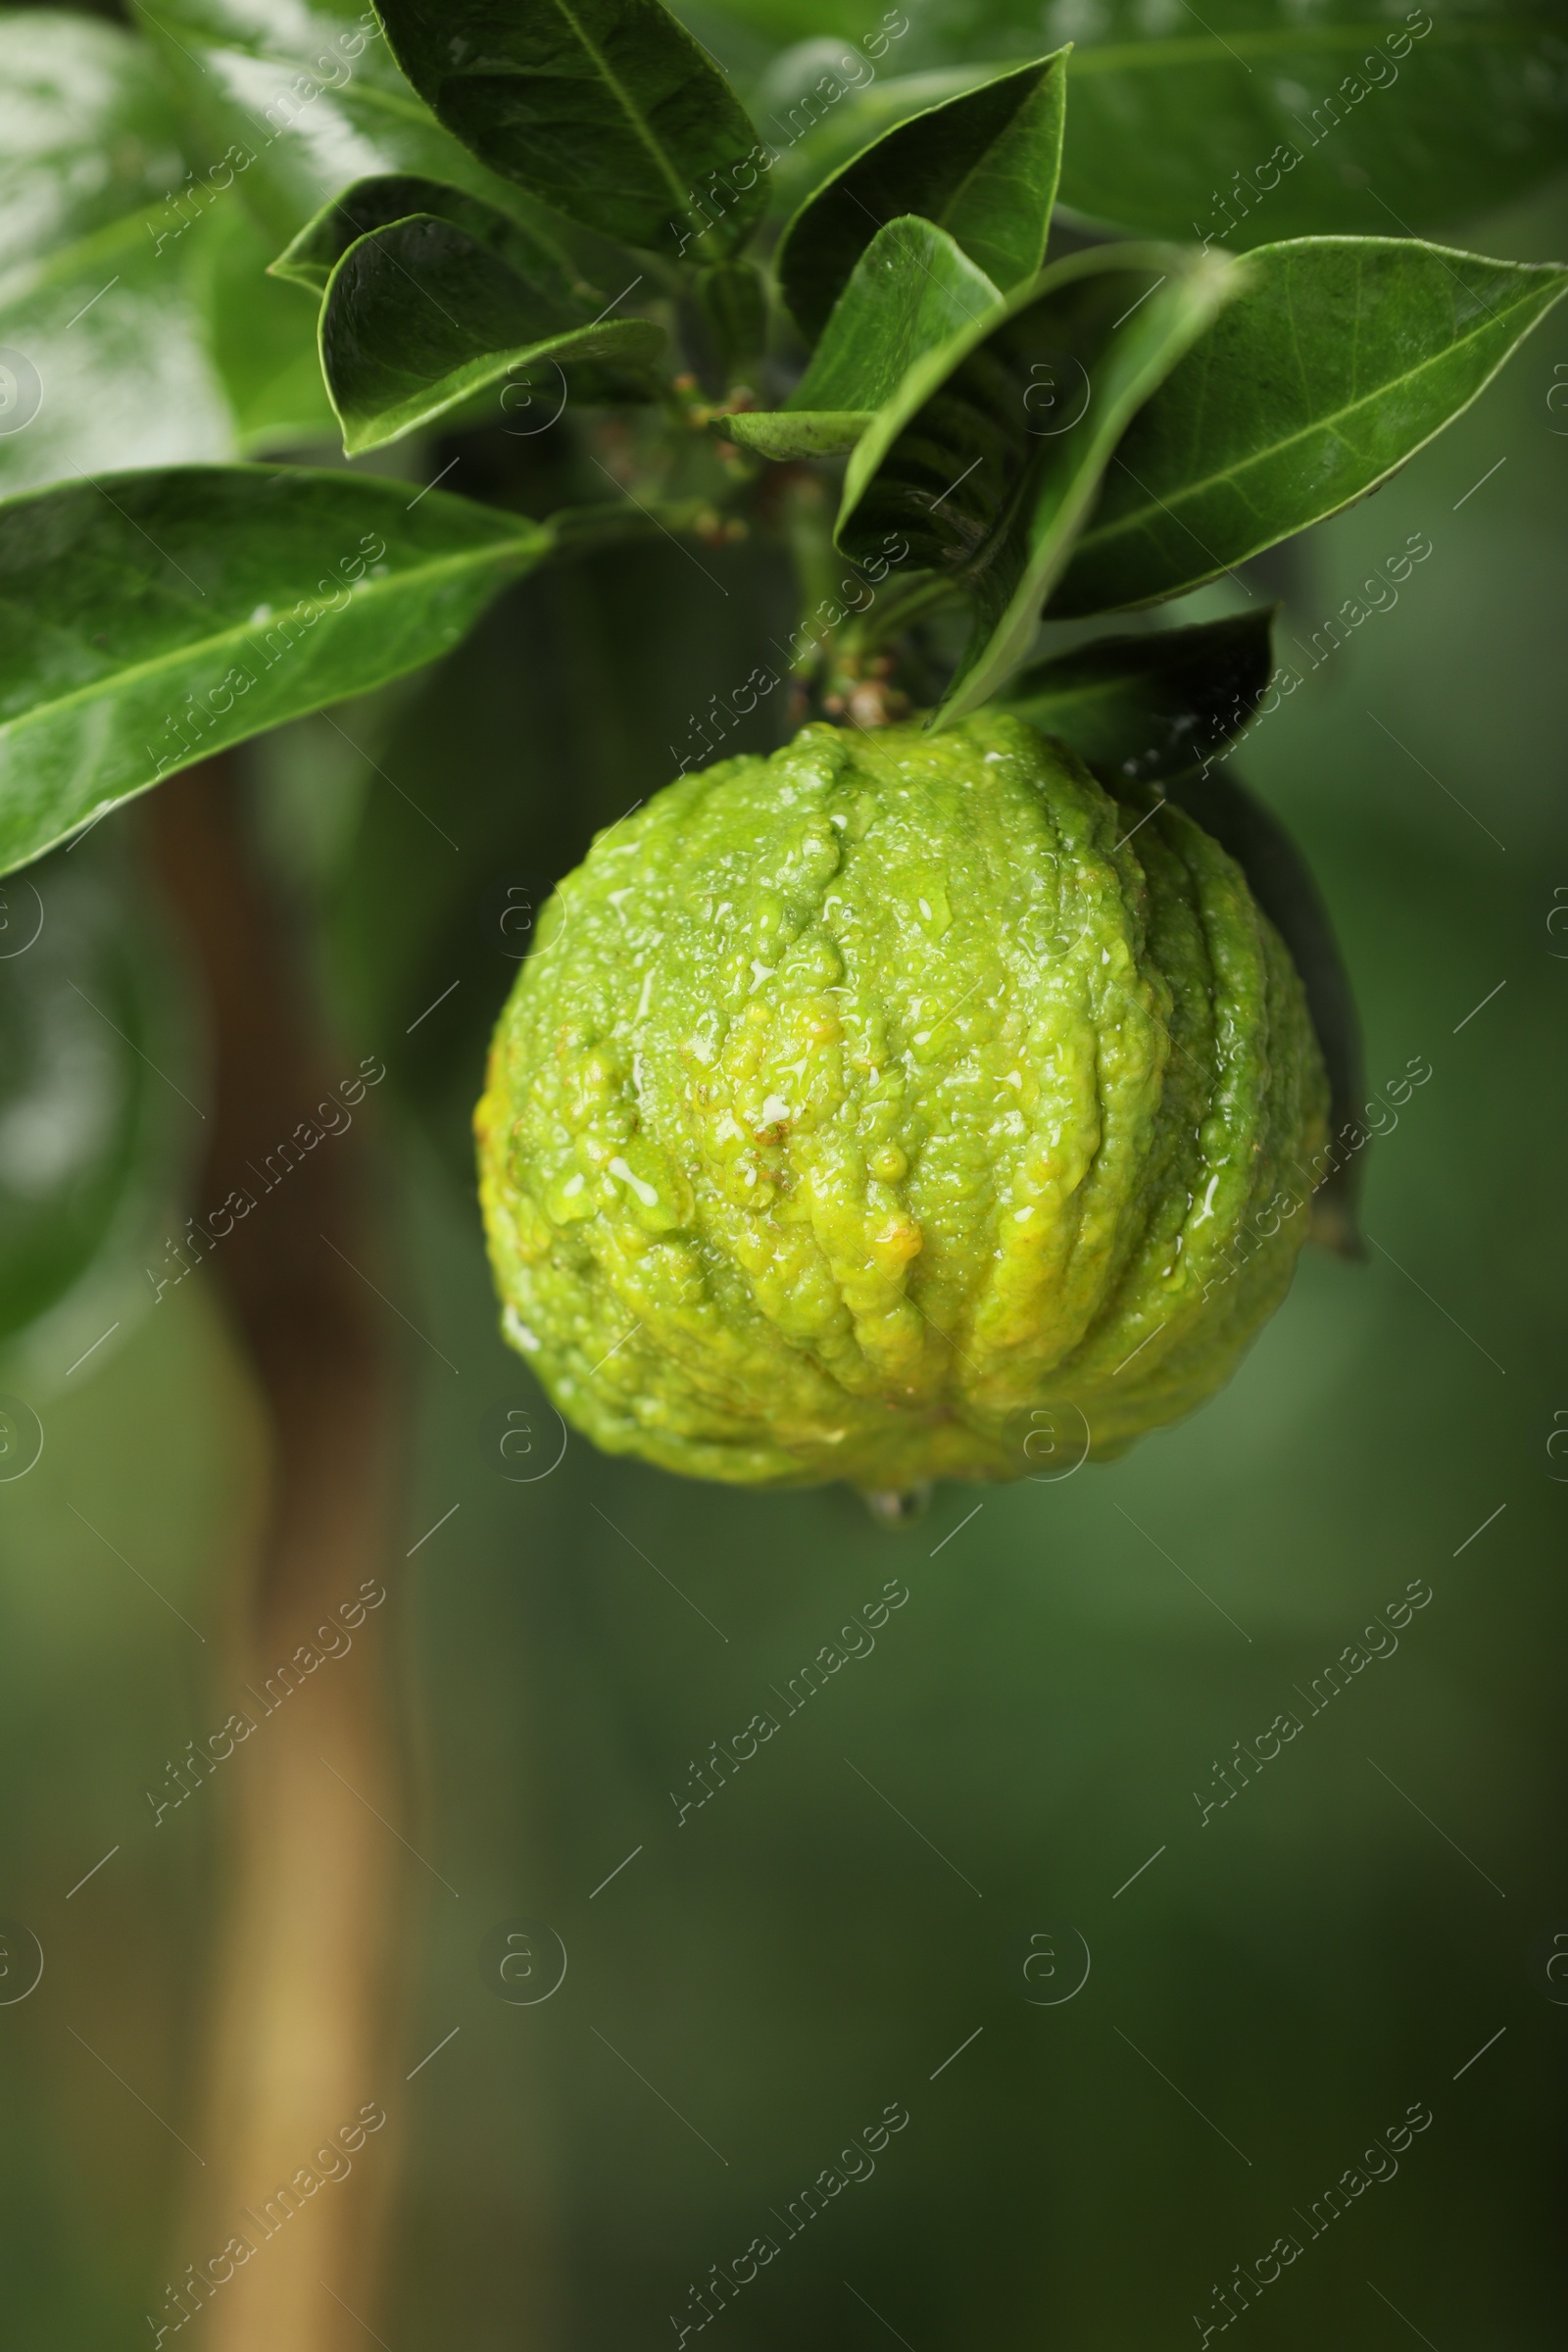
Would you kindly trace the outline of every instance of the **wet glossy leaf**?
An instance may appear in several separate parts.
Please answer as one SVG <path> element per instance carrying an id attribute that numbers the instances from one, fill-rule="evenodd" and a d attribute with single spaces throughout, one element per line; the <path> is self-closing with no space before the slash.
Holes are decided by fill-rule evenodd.
<path id="1" fill-rule="evenodd" d="M 1064 740 L 1096 771 L 1125 782 L 1156 782 L 1182 774 L 1239 735 L 1250 718 L 1270 677 L 1271 612 L 1245 613 L 1187 628 L 1102 639 L 1034 664 L 1008 681 L 1005 704 L 1040 729 Z"/>
<path id="2" fill-rule="evenodd" d="M 946 231 L 912 218 L 888 222 L 862 253 L 837 302 L 809 367 L 783 412 L 743 414 L 723 420 L 729 437 L 773 458 L 834 454 L 853 448 L 877 409 L 892 397 L 910 367 L 939 345 L 979 320 L 1001 301 L 999 291 Z"/>
<path id="3" fill-rule="evenodd" d="M 1052 601 L 1061 615 L 1123 608 L 1182 592 L 1341 509 L 1384 479 L 1472 402 L 1520 340 L 1568 289 L 1568 268 L 1496 262 L 1406 240 L 1313 238 L 1261 249 L 1249 257 L 1247 284 L 1137 418 L 1110 467 L 1099 506 Z"/>
<path id="4" fill-rule="evenodd" d="M 677 257 L 691 240 L 712 238 L 704 260 L 743 239 L 762 208 L 765 188 L 754 163 L 745 186 L 733 176 L 758 147 L 757 132 L 710 55 L 657 0 L 455 0 L 428 17 L 411 0 L 384 0 L 383 17 L 391 46 L 410 80 L 451 131 L 487 164 L 570 219 L 612 237 Z M 706 183 L 716 178 L 723 192 L 710 197 Z"/>
<path id="5" fill-rule="evenodd" d="M 33 263 L 155 203 L 179 184 L 184 168 L 175 114 L 145 45 L 117 25 L 62 10 L 8 10 L 0 20 L 0 270 Z"/>
<path id="6" fill-rule="evenodd" d="M 34 268 L 12 270 L 0 286 L 0 344 L 13 354 L 0 380 L 0 488 L 7 494 L 80 471 L 235 456 L 259 444 L 274 446 L 332 431 L 332 419 L 320 383 L 311 314 L 289 291 L 265 276 L 270 244 L 237 205 L 169 229 L 164 207 L 145 210 L 49 255 Z"/>
<path id="7" fill-rule="evenodd" d="M 908 537 L 914 563 L 964 584 L 976 605 L 975 630 L 939 717 L 954 720 L 995 692 L 1032 649 L 1041 607 L 1095 498 L 1106 461 L 1131 416 L 1213 317 L 1236 283 L 1240 267 L 1186 249 L 1128 246 L 1082 254 L 1056 265 L 1008 303 L 1000 319 L 984 320 L 911 369 L 898 395 L 877 416 L 850 461 L 840 520 L 839 543 L 852 558 L 878 545 L 891 528 Z"/>
<path id="8" fill-rule="evenodd" d="M 321 368 L 350 456 L 373 449 L 461 407 L 488 387 L 539 371 L 541 383 L 560 370 L 573 362 L 646 364 L 660 354 L 665 330 L 648 319 L 614 318 L 593 322 L 531 285 L 492 251 L 450 222 L 420 215 L 380 229 L 353 244 L 331 272 L 320 316 Z"/>
<path id="9" fill-rule="evenodd" d="M 306 710 L 357 694 L 427 662 L 456 643 L 505 581 L 536 564 L 551 542 L 538 525 L 432 490 L 408 499 L 407 485 L 336 473 L 180 467 L 77 483 L 0 504 L 0 871 L 24 863 L 91 818 L 191 761 Z"/>
<path id="10" fill-rule="evenodd" d="M 33 266 L 14 269 L 0 284 L 0 344 L 8 353 L 0 380 L 0 492 L 10 493 L 85 468 L 226 457 L 234 453 L 233 419 L 212 359 L 204 319 L 187 278 L 200 231 L 161 253 L 152 242 L 156 212 L 140 211 L 83 240 L 60 247 Z"/>
<path id="11" fill-rule="evenodd" d="M 359 0 L 291 0 L 287 9 L 246 4 L 248 0 L 161 0 L 142 10 L 132 10 L 193 126 L 195 202 L 236 199 L 257 216 L 277 249 L 348 183 L 377 172 L 412 172 L 464 186 L 507 208 L 514 193 L 438 123 L 394 62 L 374 11 Z"/>
<path id="12" fill-rule="evenodd" d="M 879 226 L 910 213 L 941 225 L 978 268 L 1004 292 L 1035 274 L 1042 265 L 1061 158 L 1066 53 L 1057 52 L 932 108 L 887 133 L 809 197 L 787 227 L 776 260 L 781 288 L 793 314 L 809 337 L 822 332 L 834 304 Z"/>
<path id="13" fill-rule="evenodd" d="M 198 193 L 178 150 L 176 122 L 145 46 L 124 32 L 64 15 L 0 17 L 0 122 L 12 153 L 0 174 L 0 490 L 12 492 L 83 469 L 238 455 L 244 448 L 331 430 L 308 319 L 263 277 L 269 249 L 240 204 L 221 187 Z M 233 180 L 232 166 L 215 169 L 220 182 Z"/>

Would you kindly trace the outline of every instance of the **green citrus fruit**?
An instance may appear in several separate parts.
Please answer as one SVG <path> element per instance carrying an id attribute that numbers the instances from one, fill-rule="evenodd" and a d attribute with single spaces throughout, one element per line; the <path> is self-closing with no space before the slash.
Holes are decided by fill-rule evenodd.
<path id="1" fill-rule="evenodd" d="M 1297 971 L 1233 860 L 1173 805 L 1128 814 L 1063 747 L 992 710 L 940 735 L 904 725 L 868 735 L 812 724 L 788 749 L 689 774 L 604 835 L 551 902 L 497 1031 L 478 1126 L 483 1205 L 508 1337 L 530 1360 L 562 1413 L 599 1444 L 693 1476 L 780 1487 L 844 1478 L 869 1489 L 906 1490 L 934 1478 L 1048 1477 L 1185 1413 L 1220 1387 L 1285 1292 L 1307 1222 L 1311 1156 L 1325 1139 L 1327 1085 Z"/>

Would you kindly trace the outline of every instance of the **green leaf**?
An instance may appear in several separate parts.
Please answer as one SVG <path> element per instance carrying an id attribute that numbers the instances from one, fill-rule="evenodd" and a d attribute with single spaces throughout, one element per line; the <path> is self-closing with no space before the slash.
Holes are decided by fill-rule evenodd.
<path id="1" fill-rule="evenodd" d="M 1348 505 L 1383 481 L 1474 400 L 1519 341 L 1568 289 L 1568 268 L 1496 262 L 1406 240 L 1322 238 L 1263 248 L 1247 258 L 1247 285 L 1136 419 L 1108 474 L 1102 499 L 1052 603 L 1058 616 L 1123 608 L 1183 592 Z"/>
<path id="2" fill-rule="evenodd" d="M 997 77 L 997 62 L 944 68 L 931 72 L 865 78 L 861 60 L 861 83 L 831 68 L 798 95 L 780 90 L 778 104 L 759 109 L 766 127 L 781 142 L 773 151 L 769 174 L 769 209 L 786 223 L 826 183 L 890 130 Z M 840 63 L 846 69 L 856 62 L 846 53 Z M 810 53 L 802 49 L 803 65 Z"/>
<path id="3" fill-rule="evenodd" d="M 409 173 L 371 175 L 355 181 L 322 208 L 270 266 L 270 274 L 295 282 L 320 296 L 335 266 L 360 237 L 418 214 L 446 220 L 510 265 L 533 284 L 564 305 L 589 293 L 569 256 L 550 240 L 464 188 Z"/>
<path id="4" fill-rule="evenodd" d="M 841 456 L 853 449 L 870 422 L 870 411 L 794 413 L 787 410 L 772 412 L 742 412 L 724 415 L 710 429 L 769 460 L 781 462 Z"/>
<path id="5" fill-rule="evenodd" d="M 7 354 L 0 377 L 0 493 L 59 477 L 72 467 L 174 457 L 229 457 L 230 423 L 183 268 L 189 245 L 158 262 L 155 235 L 184 169 L 175 117 L 141 42 L 116 26 L 43 10 L 0 15 L 0 103 L 6 167 L 0 177 L 0 344 Z"/>
<path id="6" fill-rule="evenodd" d="M 186 275 L 210 356 L 231 416 L 231 429 L 221 454 L 246 454 L 261 448 L 276 451 L 330 438 L 336 424 L 322 380 L 311 317 L 283 284 L 267 276 L 268 239 L 250 215 L 233 207 L 218 211 L 199 224 L 189 241 Z"/>
<path id="7" fill-rule="evenodd" d="M 914 117 L 884 135 L 808 199 L 785 231 L 775 262 L 784 298 L 808 338 L 818 335 L 871 236 L 894 217 L 916 214 L 941 226 L 1004 292 L 1034 276 L 1043 262 L 1061 159 L 1066 51 L 1014 70 Z"/>
<path id="8" fill-rule="evenodd" d="M 763 278 L 755 262 L 742 259 L 720 262 L 698 272 L 695 290 L 697 305 L 710 337 L 719 373 L 732 383 L 742 373 L 755 373 L 765 350 L 767 331 L 767 296 Z"/>
<path id="9" fill-rule="evenodd" d="M 1088 765 L 1114 781 L 1159 783 L 1184 773 L 1233 740 L 1247 726 L 1270 679 L 1272 612 L 1243 613 L 1191 627 L 1099 640 L 1032 665 L 1008 681 L 1006 706 L 1042 731 L 1066 741 Z"/>
<path id="10" fill-rule="evenodd" d="M 802 192 L 887 127 L 986 67 L 1071 38 L 1070 125 L 1058 196 L 1064 209 L 1143 235 L 1213 238 L 1240 248 L 1312 232 L 1432 234 L 1517 199 L 1560 172 L 1568 142 L 1568 27 L 1557 0 L 1450 0 L 1408 7 L 1400 0 L 922 0 L 874 81 L 828 107 L 760 115 L 788 149 L 773 168 L 775 191 Z M 767 19 L 778 41 L 865 27 L 860 0 L 725 0 L 725 14 Z"/>
<path id="11" fill-rule="evenodd" d="M 858 260 L 833 311 L 816 353 L 788 404 L 792 410 L 882 407 L 917 360 L 993 314 L 1003 298 L 997 285 L 967 258 L 950 232 L 913 217 L 892 220 L 876 234 Z"/>
<path id="12" fill-rule="evenodd" d="M 107 477 L 4 502 L 0 519 L 0 872 L 27 861 L 82 824 L 178 768 L 299 713 L 361 693 L 436 658 L 464 634 L 504 582 L 535 564 L 552 544 L 547 528 L 433 490 L 406 498 L 407 485 L 338 473 L 191 466 Z"/>
<path id="13" fill-rule="evenodd" d="M 1560 170 L 1568 138 L 1568 43 L 1560 11 L 1503 0 L 1384 14 L 1360 0 L 1331 0 L 1307 13 L 1268 0 L 1184 13 L 1157 37 L 1141 37 L 1149 21 L 1138 0 L 1106 0 L 1098 12 L 1097 46 L 1080 48 L 1072 65 L 1073 131 L 1060 188 L 1062 201 L 1085 215 L 1149 233 L 1209 235 L 1240 247 L 1316 231 L 1382 233 L 1439 228 L 1509 200 Z"/>
<path id="14" fill-rule="evenodd" d="M 53 1381 L 117 1318 L 126 1325 L 155 1301 L 142 1270 L 143 1254 L 161 1255 L 175 1173 L 196 1123 L 192 1024 L 181 1014 L 173 970 L 150 915 L 145 885 L 128 858 L 107 854 L 99 841 L 58 857 L 0 889 L 0 1336 L 9 1368 L 18 1364 L 18 1341 Z"/>
<path id="15" fill-rule="evenodd" d="M 834 455 L 854 447 L 878 408 L 891 399 L 914 363 L 995 311 L 1001 299 L 997 286 L 969 260 L 948 232 L 913 217 L 892 221 L 880 229 L 859 258 L 835 306 L 809 367 L 782 413 L 741 413 L 720 420 L 725 434 L 770 458 Z"/>
<path id="16" fill-rule="evenodd" d="M 259 445 L 275 447 L 332 431 L 332 418 L 321 387 L 312 318 L 294 297 L 265 276 L 269 243 L 237 205 L 188 219 L 159 204 L 0 278 L 0 344 L 14 354 L 0 386 L 0 495 L 84 472 L 137 465 L 227 459 Z"/>
<path id="17" fill-rule="evenodd" d="M 308 318 L 262 275 L 269 251 L 238 200 L 185 172 L 173 115 L 144 44 L 116 28 L 61 16 L 0 16 L 0 74 L 5 141 L 16 161 L 0 181 L 0 344 L 11 354 L 0 389 L 0 494 L 88 469 L 191 459 L 224 459 L 258 443 L 275 446 L 332 430 Z M 207 178 L 232 182 L 233 166 L 214 162 Z"/>
<path id="18" fill-rule="evenodd" d="M 145 45 L 117 25 L 59 9 L 6 11 L 0 18 L 0 273 L 19 264 L 32 265 L 163 199 L 185 171 L 175 116 Z"/>
<path id="19" fill-rule="evenodd" d="M 187 275 L 200 231 L 163 253 L 153 243 L 160 208 L 151 208 L 45 256 L 35 266 L 12 269 L 0 282 L 0 344 L 8 353 L 0 382 L 0 494 L 7 494 L 85 468 L 230 456 L 234 448 L 232 418 L 207 344 L 205 325 Z"/>
<path id="20" fill-rule="evenodd" d="M 651 320 L 632 318 L 584 322 L 528 283 L 485 246 L 445 220 L 418 215 L 376 231 L 353 244 L 331 272 L 320 314 L 321 368 L 349 455 L 363 454 L 463 406 L 485 388 L 538 366 L 542 382 L 570 361 L 647 364 L 664 347 L 665 331 Z"/>
<path id="21" fill-rule="evenodd" d="M 410 172 L 466 187 L 509 211 L 523 201 L 508 181 L 489 172 L 436 121 L 397 68 L 373 11 L 362 0 L 290 0 L 286 8 L 255 4 L 255 0 L 156 0 L 145 9 L 132 3 L 133 11 L 197 134 L 191 144 L 201 166 L 194 179 L 195 202 L 237 202 L 255 215 L 276 250 L 350 181 L 373 172 Z"/>
<path id="22" fill-rule="evenodd" d="M 712 235 L 709 260 L 744 239 L 765 202 L 757 133 L 726 80 L 702 47 L 657 0 L 449 0 L 438 14 L 423 15 L 413 0 L 383 0 L 382 15 L 392 48 L 409 78 L 445 124 L 481 160 L 566 216 L 606 235 L 678 257 L 688 243 Z M 698 184 L 716 181 L 723 195 Z"/>
<path id="23" fill-rule="evenodd" d="M 838 540 L 852 558 L 878 546 L 891 528 L 908 539 L 913 564 L 966 586 L 976 607 L 976 625 L 938 722 L 951 722 L 994 693 L 1032 649 L 1043 600 L 1058 574 L 1096 495 L 1105 464 L 1131 416 L 1233 293 L 1244 266 L 1177 248 L 1123 246 L 1077 255 L 1056 265 L 992 316 L 912 368 L 895 399 L 879 412 L 849 463 Z"/>

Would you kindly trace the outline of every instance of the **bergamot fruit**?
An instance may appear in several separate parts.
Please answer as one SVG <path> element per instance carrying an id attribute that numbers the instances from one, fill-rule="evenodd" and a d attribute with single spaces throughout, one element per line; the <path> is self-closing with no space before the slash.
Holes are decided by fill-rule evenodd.
<path id="1" fill-rule="evenodd" d="M 497 1031 L 477 1123 L 483 1206 L 508 1339 L 527 1356 L 561 1412 L 599 1445 L 695 1477 L 784 1487 L 839 1479 L 897 1493 L 937 1478 L 1010 1479 L 1079 1455 L 1110 1456 L 1214 1393 L 1284 1295 L 1307 1222 L 1311 1158 L 1326 1137 L 1327 1081 L 1297 972 L 1235 862 L 1172 804 L 1128 811 L 1060 745 L 994 710 L 937 736 L 910 725 L 865 734 L 814 723 L 774 756 L 736 758 L 680 780 L 603 835 L 550 903 Z"/>

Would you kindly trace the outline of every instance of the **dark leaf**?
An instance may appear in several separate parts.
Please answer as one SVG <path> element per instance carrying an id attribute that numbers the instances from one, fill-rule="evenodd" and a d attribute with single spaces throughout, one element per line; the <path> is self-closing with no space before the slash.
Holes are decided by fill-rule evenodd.
<path id="1" fill-rule="evenodd" d="M 193 203 L 237 202 L 261 222 L 274 252 L 350 181 L 372 172 L 414 173 L 461 185 L 508 208 L 518 200 L 508 182 L 487 171 L 432 116 L 397 68 L 373 11 L 361 0 L 291 0 L 286 10 L 243 0 L 158 0 L 144 9 L 132 4 L 134 14 L 197 133 L 192 143 L 201 167 L 192 176 Z"/>
<path id="2" fill-rule="evenodd" d="M 1052 612 L 1064 615 L 1123 608 L 1181 593 L 1339 510 L 1383 480 L 1471 403 L 1517 344 L 1568 288 L 1568 268 L 1496 262 L 1400 239 L 1313 238 L 1261 249 L 1248 257 L 1245 287 L 1143 410 L 1116 454 L 1099 506 L 1052 601 Z"/>
<path id="3" fill-rule="evenodd" d="M 454 0 L 426 16 L 410 0 L 383 0 L 389 41 L 408 77 L 450 130 L 486 164 L 566 216 L 605 234 L 677 258 L 688 244 L 710 237 L 717 254 L 729 250 L 748 233 L 765 200 L 757 133 L 726 80 L 702 47 L 658 0 Z"/>
<path id="4" fill-rule="evenodd" d="M 417 214 L 433 216 L 452 224 L 502 259 L 542 291 L 564 305 L 587 293 L 569 256 L 544 236 L 466 190 L 409 172 L 372 175 L 353 182 L 319 211 L 270 267 L 270 272 L 322 294 L 334 266 L 360 237 Z"/>
<path id="5" fill-rule="evenodd" d="M 991 696 L 1032 649 L 1041 607 L 1096 496 L 1105 463 L 1130 418 L 1232 292 L 1241 266 L 1182 249 L 1124 246 L 1081 254 L 1056 265 L 995 315 L 916 365 L 858 443 L 849 465 L 839 527 L 839 543 L 852 558 L 880 545 L 891 529 L 908 538 L 914 564 L 965 585 L 976 604 L 976 626 L 938 722 L 954 720 Z"/>
<path id="6" fill-rule="evenodd" d="M 756 265 L 746 259 L 718 263 L 699 273 L 696 289 L 698 305 L 712 344 L 721 376 L 733 381 L 740 372 L 755 371 L 766 346 L 767 303 L 763 279 Z"/>
<path id="7" fill-rule="evenodd" d="M 365 734 L 358 712 L 344 722 L 374 760 L 362 825 L 344 858 L 333 922 L 335 960 L 366 1035 L 407 1037 L 393 1076 L 428 1118 L 459 1179 L 472 1187 L 472 1115 L 491 1031 L 552 883 L 582 858 L 596 830 L 614 824 L 682 768 L 744 751 L 770 751 L 788 737 L 788 635 L 797 612 L 793 572 L 782 552 L 760 541 L 702 552 L 716 584 L 688 594 L 686 553 L 654 531 L 644 544 L 602 549 L 509 588 L 451 658 L 417 681 L 377 734 Z M 431 811 L 462 855 L 435 834 Z M 272 760 L 285 748 L 275 739 L 261 749 Z"/>
<path id="8" fill-rule="evenodd" d="M 996 78 L 1000 67 L 993 62 L 869 79 L 863 87 L 843 83 L 839 74 L 818 77 L 839 84 L 841 95 L 826 105 L 811 91 L 788 105 L 765 110 L 764 124 L 777 140 L 769 172 L 769 209 L 787 224 L 798 211 L 885 133 Z"/>
<path id="9" fill-rule="evenodd" d="M 24 863 L 79 826 L 179 767 L 294 715 L 365 691 L 433 659 L 459 640 L 502 584 L 538 562 L 551 543 L 540 526 L 433 490 L 408 498 L 406 484 L 333 473 L 194 466 L 103 478 L 0 504 L 0 871 Z"/>
<path id="10" fill-rule="evenodd" d="M 1192 627 L 1100 640 L 1037 663 L 1011 678 L 1004 693 L 1007 706 L 1042 731 L 1062 739 L 1096 771 L 1124 783 L 1161 781 L 1184 773 L 1233 740 L 1247 726 L 1269 680 L 1272 612 L 1242 613 Z"/>
<path id="11" fill-rule="evenodd" d="M 841 291 L 877 229 L 900 216 L 914 214 L 942 226 L 997 286 L 1005 292 L 1035 274 L 1042 265 L 1061 159 L 1066 51 L 1012 71 L 918 115 L 884 135 L 808 198 L 787 227 L 775 262 L 786 302 L 809 338 L 820 333 Z"/>
<path id="12" fill-rule="evenodd" d="M 395 222 L 357 241 L 332 270 L 320 314 L 321 368 L 349 455 L 363 454 L 463 406 L 486 388 L 509 380 L 537 390 L 554 380 L 566 392 L 561 369 L 571 362 L 646 364 L 664 346 L 664 329 L 644 318 L 612 318 L 590 322 L 529 284 L 487 247 L 446 221 L 425 216 Z"/>

